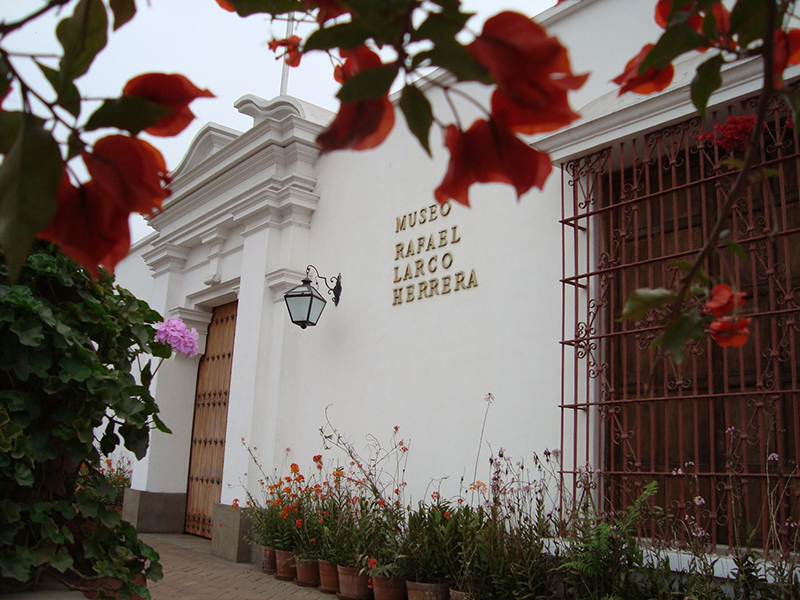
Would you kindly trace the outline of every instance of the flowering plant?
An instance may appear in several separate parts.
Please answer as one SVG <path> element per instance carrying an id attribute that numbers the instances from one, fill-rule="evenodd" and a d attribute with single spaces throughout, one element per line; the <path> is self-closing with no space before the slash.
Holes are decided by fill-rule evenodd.
<path id="1" fill-rule="evenodd" d="M 159 342 L 168 345 L 177 353 L 185 353 L 188 357 L 192 357 L 196 355 L 198 351 L 198 347 L 197 343 L 199 335 L 195 328 L 188 329 L 184 322 L 179 318 L 171 318 L 155 324 L 156 330 L 155 339 Z"/>

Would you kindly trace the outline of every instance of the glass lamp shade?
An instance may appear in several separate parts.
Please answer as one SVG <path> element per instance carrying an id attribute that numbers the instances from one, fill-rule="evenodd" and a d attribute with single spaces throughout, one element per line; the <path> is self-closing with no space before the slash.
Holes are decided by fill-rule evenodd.
<path id="1" fill-rule="evenodd" d="M 315 326 L 326 304 L 326 301 L 316 288 L 313 287 L 310 280 L 306 278 L 302 280 L 301 284 L 288 291 L 284 296 L 288 311 L 292 322 L 304 329 L 309 326 Z"/>

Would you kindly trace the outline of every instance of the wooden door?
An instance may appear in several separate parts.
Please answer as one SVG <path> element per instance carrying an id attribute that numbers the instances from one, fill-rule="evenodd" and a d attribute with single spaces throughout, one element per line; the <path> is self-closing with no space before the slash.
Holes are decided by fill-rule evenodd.
<path id="1" fill-rule="evenodd" d="M 237 301 L 214 308 L 208 331 L 205 355 L 201 357 L 198 372 L 194 408 L 185 527 L 185 532 L 208 538 L 212 537 L 213 505 L 220 502 L 229 394 L 237 310 Z"/>

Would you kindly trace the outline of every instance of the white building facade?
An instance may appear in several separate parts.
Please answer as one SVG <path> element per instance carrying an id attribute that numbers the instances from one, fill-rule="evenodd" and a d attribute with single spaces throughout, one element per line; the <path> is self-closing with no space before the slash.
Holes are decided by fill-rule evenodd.
<path id="1" fill-rule="evenodd" d="M 600 222 L 602 197 L 645 198 L 665 189 L 636 170 L 671 152 L 646 136 L 694 117 L 688 89 L 697 56 L 677 66 L 675 82 L 661 95 L 619 97 L 611 81 L 644 44 L 658 37 L 652 3 L 639 0 L 585 0 L 560 4 L 535 19 L 568 48 L 574 73 L 592 73 L 586 85 L 569 99 L 583 117 L 566 130 L 535 141 L 536 148 L 550 152 L 555 167 L 543 191 L 533 190 L 517 201 L 510 186 L 474 186 L 470 207 L 436 204 L 432 194 L 446 171 L 448 155 L 433 131 L 434 160 L 428 159 L 400 117 L 387 141 L 374 151 L 321 154 L 313 141 L 334 115 L 293 97 L 239 99 L 235 108 L 253 118 L 253 127 L 243 134 L 211 123 L 200 132 L 173 176 L 172 195 L 150 223 L 158 232 L 138 243 L 117 269 L 117 280 L 166 316 L 178 316 L 201 333 L 201 355 L 167 360 L 154 382 L 153 392 L 172 436 L 153 431 L 148 457 L 136 465 L 127 514 L 139 527 L 212 535 L 212 514 L 196 515 L 190 489 L 193 481 L 205 490 L 202 502 L 226 505 L 243 496 L 242 484 L 255 491 L 259 477 L 241 440 L 254 447 L 267 472 L 294 461 L 306 468 L 322 446 L 319 430 L 326 418 L 358 444 L 368 433 L 387 439 L 395 425 L 411 447 L 407 475 L 412 500 L 423 499 L 430 482 L 444 478 L 442 494 L 457 493 L 462 478 L 471 483 L 488 392 L 497 400 L 488 413 L 484 442 L 527 460 L 534 451 L 560 448 L 566 476 L 587 463 L 618 474 L 623 489 L 650 477 L 660 478 L 681 461 L 705 460 L 701 447 L 714 446 L 713 432 L 728 421 L 697 416 L 717 411 L 696 386 L 710 378 L 706 371 L 666 376 L 662 403 L 635 414 L 626 412 L 640 396 L 621 389 L 635 369 L 620 366 L 629 349 L 614 349 L 606 336 L 635 334 L 634 327 L 615 329 L 612 310 L 620 309 L 631 280 L 612 297 L 600 273 L 611 274 L 683 253 L 665 242 L 662 255 L 620 255 L 614 239 L 632 240 L 616 216 Z M 342 298 L 337 308 L 329 301 L 317 326 L 303 330 L 290 322 L 282 294 L 299 283 L 311 263 L 326 277 L 342 273 Z M 760 86 L 758 66 L 752 63 L 730 69 L 712 105 L 723 107 L 754 94 Z M 683 418 L 695 441 L 653 440 L 657 430 L 679 418 L 669 404 L 683 393 L 693 398 Z M 795 403 L 796 366 L 790 366 L 785 385 L 773 385 L 778 404 Z M 694 133 L 711 128 L 697 120 L 671 151 L 697 155 Z M 230 382 L 207 381 L 203 361 L 228 364 Z M 193 472 L 189 465 L 200 456 L 218 465 L 216 474 Z M 447 104 L 438 91 L 428 90 L 436 113 L 446 114 Z M 662 286 L 660 268 L 637 281 L 642 286 Z M 787 114 L 785 106 L 770 113 L 781 128 Z M 485 476 L 489 450 L 483 446 L 478 473 Z M 745 410 L 730 409 L 724 418 L 748 420 Z M 707 460 L 708 486 L 721 468 Z M 155 506 L 163 518 L 157 524 L 146 516 Z M 796 189 L 781 196 L 787 205 L 797 201 Z M 192 430 L 205 418 L 217 430 Z M 462 106 L 465 124 L 477 114 Z M 739 390 L 765 389 L 749 381 Z M 209 346 L 215 328 L 224 334 Z M 691 201 L 679 209 L 693 216 Z M 796 310 L 794 299 L 779 310 Z M 651 229 L 653 239 L 670 236 Z"/>

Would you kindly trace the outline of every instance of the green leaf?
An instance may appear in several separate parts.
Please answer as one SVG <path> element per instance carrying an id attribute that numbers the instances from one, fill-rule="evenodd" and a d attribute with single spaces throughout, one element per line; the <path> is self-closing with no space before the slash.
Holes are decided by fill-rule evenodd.
<path id="1" fill-rule="evenodd" d="M 13 145 L 16 140 L 23 123 L 24 115 L 22 112 L 8 112 L 0 111 L 0 154 L 7 155 L 10 151 Z"/>
<path id="2" fill-rule="evenodd" d="M 664 68 L 680 55 L 687 52 L 708 46 L 707 38 L 697 33 L 687 22 L 667 29 L 647 55 L 638 72 L 643 73 L 652 67 L 658 69 Z"/>
<path id="3" fill-rule="evenodd" d="M 109 4 L 114 15 L 114 19 L 113 30 L 115 31 L 131 20 L 135 16 L 136 12 L 135 0 L 110 0 Z"/>
<path id="4" fill-rule="evenodd" d="M 416 31 L 412 32 L 411 38 L 413 41 L 430 40 L 436 44 L 443 43 L 448 43 L 452 44 L 456 35 L 462 30 L 468 19 L 474 14 L 455 12 L 443 13 L 431 12 Z"/>
<path id="5" fill-rule="evenodd" d="M 0 167 L 0 243 L 3 247 L 11 281 L 15 281 L 19 274 L 26 256 L 36 234 L 52 220 L 57 210 L 56 194 L 61 180 L 63 169 L 59 148 L 51 133 L 43 128 L 41 123 L 36 117 L 26 114 L 13 146 Z"/>
<path id="6" fill-rule="evenodd" d="M 143 98 L 124 95 L 118 98 L 106 100 L 89 118 L 85 126 L 85 131 L 91 131 L 105 127 L 113 127 L 128 131 L 135 136 L 143 130 L 157 123 L 165 116 L 171 113 L 173 109 L 155 103 Z"/>
<path id="7" fill-rule="evenodd" d="M 344 48 L 349 49 L 361 46 L 372 36 L 372 31 L 364 26 L 361 22 L 347 22 L 319 29 L 310 35 L 303 45 L 303 51 L 306 52 L 314 50 L 329 50 L 335 48 Z"/>
<path id="8" fill-rule="evenodd" d="M 729 249 L 733 252 L 738 256 L 743 259 L 747 257 L 746 253 L 740 244 L 739 244 L 732 239 L 730 230 L 725 230 L 720 234 L 719 238 L 726 246 Z"/>
<path id="9" fill-rule="evenodd" d="M 428 62 L 432 65 L 446 69 L 456 77 L 458 81 L 476 81 L 489 84 L 492 80 L 487 70 L 456 40 L 451 43 L 445 44 L 438 44 L 431 49 L 420 53 L 414 56 L 412 64 L 416 67 Z"/>
<path id="10" fill-rule="evenodd" d="M 766 28 L 767 16 L 766 8 L 768 3 L 763 0 L 738 0 L 731 11 L 730 20 L 730 32 L 732 36 L 738 34 L 738 41 L 740 45 L 746 46 L 754 41 L 763 37 Z"/>
<path id="11" fill-rule="evenodd" d="M 296 11 L 305 12 L 308 8 L 299 0 L 230 0 L 238 15 L 244 17 L 259 13 L 266 13 L 272 15 L 278 15 Z"/>
<path id="12" fill-rule="evenodd" d="M 785 89 L 780 92 L 791 109 L 793 123 L 800 123 L 800 90 L 790 91 Z"/>
<path id="13" fill-rule="evenodd" d="M 49 564 L 58 571 L 63 573 L 73 567 L 73 559 L 66 547 L 61 546 L 51 560 Z"/>
<path id="14" fill-rule="evenodd" d="M 121 520 L 121 515 L 119 511 L 113 508 L 107 508 L 105 506 L 103 510 L 102 508 L 99 513 L 99 517 L 102 523 L 108 527 L 111 528 L 115 527 Z"/>
<path id="15" fill-rule="evenodd" d="M 404 87 L 400 98 L 399 105 L 406 119 L 409 129 L 416 137 L 429 156 L 431 155 L 429 140 L 430 131 L 433 121 L 433 116 L 430 103 L 424 93 L 419 90 L 416 86 L 409 84 Z"/>
<path id="16" fill-rule="evenodd" d="M 670 355 L 676 364 L 681 364 L 683 359 L 683 347 L 685 343 L 691 339 L 701 339 L 705 333 L 702 325 L 703 317 L 698 311 L 694 310 L 681 315 L 678 319 L 667 325 L 663 333 L 653 342 L 652 346 L 662 346 L 666 355 Z"/>
<path id="17" fill-rule="evenodd" d="M 64 50 L 60 63 L 61 80 L 59 89 L 66 89 L 67 84 L 86 73 L 97 54 L 105 47 L 107 40 L 108 17 L 102 0 L 80 0 L 72 16 L 64 19 L 59 23 L 56 29 L 56 34 Z"/>
<path id="18" fill-rule="evenodd" d="M 398 73 L 398 66 L 395 64 L 371 69 L 365 70 L 346 80 L 336 97 L 343 102 L 353 102 L 370 99 L 379 98 L 388 93 L 390 88 Z"/>
<path id="19" fill-rule="evenodd" d="M 21 462 L 17 462 L 15 466 L 15 481 L 22 487 L 32 487 L 35 480 L 31 469 L 26 465 Z"/>
<path id="20" fill-rule="evenodd" d="M 74 83 L 70 82 L 62 86 L 60 72 L 47 66 L 42 64 L 37 61 L 37 64 L 44 75 L 58 95 L 57 104 L 66 110 L 77 119 L 81 111 L 81 95 Z"/>
<path id="21" fill-rule="evenodd" d="M 672 290 L 661 288 L 652 289 L 646 288 L 641 288 L 633 291 L 630 295 L 623 310 L 621 317 L 617 321 L 619 322 L 632 319 L 637 320 L 641 319 L 651 310 L 661 308 L 677 299 L 677 294 Z"/>
<path id="22" fill-rule="evenodd" d="M 37 319 L 31 318 L 27 318 L 16 321 L 12 324 L 10 328 L 17 336 L 21 344 L 34 347 L 39 345 L 44 340 L 44 336 L 41 323 Z"/>
<path id="23" fill-rule="evenodd" d="M 702 118 L 705 118 L 706 110 L 710 97 L 715 91 L 721 87 L 722 81 L 720 70 L 724 62 L 723 54 L 716 54 L 698 67 L 691 84 L 691 96 L 693 104 L 699 112 Z"/>
<path id="24" fill-rule="evenodd" d="M 58 363 L 62 369 L 59 375 L 62 382 L 66 383 L 72 380 L 82 382 L 92 375 L 92 368 L 83 360 L 75 356 L 67 356 Z"/>
<path id="25" fill-rule="evenodd" d="M 744 161 L 739 159 L 731 158 L 720 159 L 719 164 L 724 166 L 728 166 L 734 169 L 740 170 L 744 165 Z"/>

